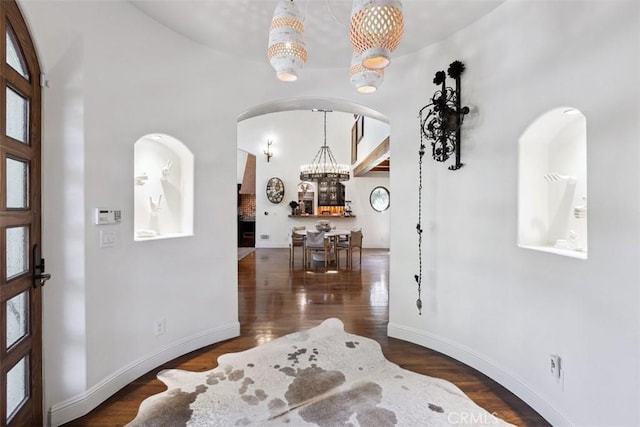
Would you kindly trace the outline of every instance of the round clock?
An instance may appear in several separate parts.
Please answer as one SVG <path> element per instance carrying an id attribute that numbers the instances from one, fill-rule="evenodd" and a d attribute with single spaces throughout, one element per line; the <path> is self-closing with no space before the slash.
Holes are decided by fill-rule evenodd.
<path id="1" fill-rule="evenodd" d="M 269 179 L 266 188 L 266 194 L 269 201 L 275 204 L 279 203 L 283 200 L 284 196 L 284 186 L 283 182 L 280 178 L 274 177 Z"/>

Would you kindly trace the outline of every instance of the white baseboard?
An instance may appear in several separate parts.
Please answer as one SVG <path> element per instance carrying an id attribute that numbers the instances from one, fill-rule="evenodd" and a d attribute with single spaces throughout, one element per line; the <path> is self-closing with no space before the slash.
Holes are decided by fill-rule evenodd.
<path id="1" fill-rule="evenodd" d="M 65 401 L 51 406 L 48 416 L 50 425 L 55 427 L 85 415 L 107 399 L 119 390 L 144 374 L 165 363 L 187 353 L 218 342 L 239 336 L 240 330 L 239 321 L 191 336 L 170 344 L 156 352 L 143 357 L 133 362 L 110 375 L 86 391 Z"/>
<path id="2" fill-rule="evenodd" d="M 497 363 L 460 344 L 421 330 L 390 322 L 387 329 L 388 336 L 417 344 L 444 354 L 470 366 L 486 375 L 509 390 L 529 405 L 554 426 L 568 426 L 572 425 L 563 414 L 556 409 L 547 401 L 528 386 L 525 381 L 499 367 Z"/>

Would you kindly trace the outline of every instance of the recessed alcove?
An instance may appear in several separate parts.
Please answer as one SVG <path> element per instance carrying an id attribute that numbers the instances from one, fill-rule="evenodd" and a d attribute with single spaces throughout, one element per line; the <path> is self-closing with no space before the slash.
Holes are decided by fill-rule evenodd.
<path id="1" fill-rule="evenodd" d="M 193 235 L 193 207 L 194 157 L 190 150 L 180 141 L 168 135 L 150 134 L 142 137 L 134 144 L 134 240 L 139 241 L 173 238 Z"/>
<path id="2" fill-rule="evenodd" d="M 587 259 L 587 183 L 586 118 L 578 109 L 567 107 L 559 107 L 545 113 L 536 119 L 526 130 L 519 139 L 518 226 L 518 246 L 581 259 Z"/>

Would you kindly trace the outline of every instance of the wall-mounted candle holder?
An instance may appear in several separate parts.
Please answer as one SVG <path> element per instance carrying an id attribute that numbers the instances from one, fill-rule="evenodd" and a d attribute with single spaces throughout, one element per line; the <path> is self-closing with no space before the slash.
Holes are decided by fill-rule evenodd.
<path id="1" fill-rule="evenodd" d="M 421 136 L 425 138 L 431 142 L 433 159 L 439 162 L 445 162 L 455 152 L 455 164 L 450 166 L 448 170 L 456 170 L 464 166 L 461 162 L 460 131 L 465 116 L 470 111 L 468 107 L 461 107 L 461 85 L 460 78 L 465 69 L 464 63 L 455 60 L 450 65 L 447 71 L 449 77 L 455 79 L 455 88 L 446 86 L 446 75 L 444 71 L 436 72 L 433 83 L 440 86 L 431 99 L 431 102 L 422 108 L 419 113 L 420 118 Z M 426 110 L 426 116 L 423 120 L 423 114 Z"/>
<path id="2" fill-rule="evenodd" d="M 263 151 L 267 158 L 267 162 L 269 162 L 271 157 L 273 157 L 273 153 L 271 150 L 272 141 L 268 139 L 267 144 L 267 149 Z"/>

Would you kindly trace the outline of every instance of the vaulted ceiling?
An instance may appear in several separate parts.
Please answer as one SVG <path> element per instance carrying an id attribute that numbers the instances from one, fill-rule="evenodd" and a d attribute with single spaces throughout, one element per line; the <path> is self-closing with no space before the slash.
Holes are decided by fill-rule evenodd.
<path id="1" fill-rule="evenodd" d="M 215 50 L 256 62 L 268 63 L 266 51 L 271 20 L 278 0 L 128 0 L 135 6 L 156 21 L 192 40 Z M 439 41 L 478 20 L 506 0 L 404 0 L 402 4 L 404 13 L 405 31 L 402 42 L 391 58 L 410 54 Z M 304 68 L 349 68 L 353 49 L 350 42 L 348 29 L 352 4 L 352 0 L 294 0 L 304 18 L 305 29 L 304 38 L 309 58 Z M 388 172 L 390 168 L 389 148 L 387 139 L 386 151 L 366 160 L 355 173 L 361 176 L 373 172 Z"/>
<path id="2" fill-rule="evenodd" d="M 266 62 L 269 27 L 278 0 L 130 0 L 135 6 L 155 20 L 197 42 L 223 52 L 251 60 Z M 405 35 L 394 56 L 406 55 L 438 41 L 471 24 L 501 4 L 505 0 L 406 0 L 402 2 L 405 22 Z M 352 4 L 351 0 L 295 0 L 304 17 L 305 31 L 304 35 L 308 54 L 308 61 L 305 67 L 320 68 L 349 68 L 352 52 L 348 29 Z"/>

